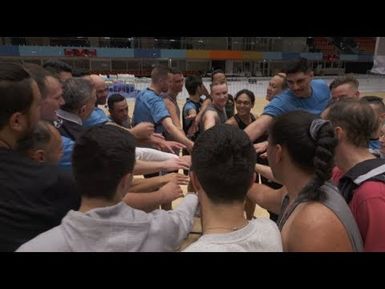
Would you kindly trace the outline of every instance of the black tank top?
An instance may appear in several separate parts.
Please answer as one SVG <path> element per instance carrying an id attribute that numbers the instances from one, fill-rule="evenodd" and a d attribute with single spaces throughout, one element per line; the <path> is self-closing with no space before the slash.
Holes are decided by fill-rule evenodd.
<path id="1" fill-rule="evenodd" d="M 249 125 L 247 124 L 245 124 L 240 118 L 238 114 L 238 113 L 234 115 L 234 117 L 237 123 L 239 128 L 243 130 L 245 128 Z M 250 113 L 250 115 L 252 122 L 256 120 L 256 119 L 253 114 Z"/>

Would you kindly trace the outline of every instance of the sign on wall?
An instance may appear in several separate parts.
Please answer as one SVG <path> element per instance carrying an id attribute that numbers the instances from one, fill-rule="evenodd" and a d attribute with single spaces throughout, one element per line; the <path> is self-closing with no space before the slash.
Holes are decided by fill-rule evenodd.
<path id="1" fill-rule="evenodd" d="M 90 48 L 65 48 L 64 50 L 64 54 L 65 56 L 78 57 L 95 57 L 97 56 L 96 49 Z"/>

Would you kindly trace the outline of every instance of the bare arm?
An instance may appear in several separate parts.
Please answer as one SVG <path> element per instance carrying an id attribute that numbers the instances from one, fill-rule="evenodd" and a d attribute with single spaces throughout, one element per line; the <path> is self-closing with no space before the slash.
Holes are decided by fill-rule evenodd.
<path id="1" fill-rule="evenodd" d="M 167 117 L 163 119 L 162 122 L 163 127 L 167 130 L 167 132 L 171 134 L 171 136 L 175 138 L 175 140 L 185 145 L 189 151 L 191 151 L 193 146 L 193 142 L 187 138 L 183 131 L 177 128 L 173 123 L 170 117 Z"/>
<path id="2" fill-rule="evenodd" d="M 107 121 L 106 124 L 116 126 L 129 132 L 133 135 L 138 142 L 148 142 L 151 136 L 154 132 L 154 124 L 147 122 L 142 122 L 136 125 L 135 127 L 131 128 L 127 128 L 116 123 L 111 121 Z"/>
<path id="3" fill-rule="evenodd" d="M 145 161 L 137 160 L 135 164 L 134 171 L 134 175 L 148 174 L 157 172 L 162 171 L 170 171 L 182 169 L 189 169 L 189 163 L 186 161 L 177 157 L 178 158 L 161 161 Z"/>
<path id="4" fill-rule="evenodd" d="M 216 112 L 212 111 L 207 111 L 203 117 L 203 125 L 204 131 L 205 131 L 210 128 L 214 126 L 215 126 L 216 122 L 217 117 L 218 119 L 218 114 Z"/>
<path id="5" fill-rule="evenodd" d="M 187 113 L 187 115 L 183 118 L 190 120 L 194 120 L 196 118 L 197 114 L 196 110 L 194 109 L 190 109 Z"/>
<path id="6" fill-rule="evenodd" d="M 201 119 L 202 115 L 207 108 L 212 102 L 210 98 L 206 98 L 203 102 L 201 106 L 200 110 L 196 117 L 193 125 L 194 125 L 198 126 Z"/>
<path id="7" fill-rule="evenodd" d="M 152 123 L 146 122 L 141 122 L 134 127 L 130 129 L 128 129 L 134 137 L 138 140 L 148 140 L 154 132 L 154 126 Z"/>
<path id="8" fill-rule="evenodd" d="M 199 113 L 196 116 L 188 132 L 190 134 L 188 135 L 193 135 L 195 133 L 199 130 L 199 124 L 201 120 L 203 114 L 207 108 L 209 104 L 213 103 L 212 102 L 210 98 L 206 98 L 203 102 L 200 109 Z"/>
<path id="9" fill-rule="evenodd" d="M 164 99 L 164 102 L 167 109 L 170 114 L 171 119 L 173 123 L 177 128 L 181 130 L 182 128 L 181 126 L 179 117 L 174 103 L 173 103 L 168 99 Z"/>
<path id="10" fill-rule="evenodd" d="M 258 164 L 255 164 L 255 172 L 260 174 L 264 177 L 277 183 L 279 183 L 274 177 L 271 168 L 269 166 L 260 164 L 256 163 Z"/>
<path id="11" fill-rule="evenodd" d="M 184 118 L 186 120 L 191 120 L 192 122 L 192 123 L 189 128 L 187 132 L 187 136 L 189 137 L 193 136 L 196 131 L 197 131 L 197 127 L 194 127 L 194 122 L 197 115 L 197 111 L 194 109 L 190 109 L 187 113 L 186 117 L 185 115 Z"/>
<path id="12" fill-rule="evenodd" d="M 149 143 L 159 150 L 161 150 L 165 152 L 169 152 L 174 153 L 180 149 L 185 148 L 186 148 L 186 146 L 178 142 L 170 141 L 166 141 L 163 136 L 162 136 L 157 133 L 153 133 L 148 142 L 146 143 Z"/>
<path id="13" fill-rule="evenodd" d="M 263 208 L 268 210 L 276 214 L 280 214 L 281 205 L 283 198 L 286 193 L 286 189 L 284 186 L 281 188 L 276 190 L 269 187 L 265 185 L 254 183 L 248 192 L 247 195 L 250 200 L 256 203 Z"/>
<path id="14" fill-rule="evenodd" d="M 159 187 L 163 186 L 169 182 L 172 181 L 176 182 L 179 185 L 187 185 L 189 182 L 189 177 L 182 174 L 176 173 L 171 173 L 165 175 L 152 177 L 150 178 L 138 178 L 134 179 L 132 183 L 130 188 L 130 192 L 149 192 L 157 190 Z"/>
<path id="15" fill-rule="evenodd" d="M 225 123 L 230 125 L 238 127 L 238 125 L 234 117 L 230 117 L 232 118 L 228 119 Z"/>
<path id="16" fill-rule="evenodd" d="M 269 141 L 263 141 L 265 142 L 261 142 L 254 144 L 255 151 L 258 153 L 263 153 L 267 150 L 268 142 Z"/>
<path id="17" fill-rule="evenodd" d="M 168 183 L 156 191 L 148 193 L 135 193 L 129 192 L 124 196 L 122 201 L 134 208 L 146 211 L 147 212 L 151 211 L 159 207 L 160 204 L 171 202 L 176 199 L 183 196 L 183 192 L 181 188 L 173 181 Z"/>
<path id="18" fill-rule="evenodd" d="M 261 115 L 260 117 L 246 127 L 244 130 L 249 137 L 252 142 L 256 140 L 256 139 L 264 134 L 270 126 L 273 120 L 273 117 L 268 115 Z"/>
<path id="19" fill-rule="evenodd" d="M 202 93 L 201 91 L 202 95 L 204 95 L 208 98 L 210 98 L 210 94 L 205 85 L 203 83 L 202 86 Z"/>

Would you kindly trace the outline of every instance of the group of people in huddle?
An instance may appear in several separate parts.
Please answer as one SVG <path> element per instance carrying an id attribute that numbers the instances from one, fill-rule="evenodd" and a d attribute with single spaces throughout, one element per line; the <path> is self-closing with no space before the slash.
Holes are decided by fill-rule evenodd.
<path id="1" fill-rule="evenodd" d="M 97 75 L 75 73 L 68 64 L 58 61 L 50 61 L 41 66 L 33 64 L 0 63 L 0 243 L 0 250 L 21 252 L 152 251 L 170 252 L 179 250 L 191 231 L 196 216 L 200 217 L 202 232 L 198 240 L 184 248 L 184 252 L 212 251 L 227 252 L 264 252 L 335 251 L 340 252 L 385 251 L 385 141 L 384 136 L 385 106 L 381 97 L 360 95 L 358 80 L 348 75 L 337 78 L 328 85 L 323 80 L 315 79 L 311 66 L 305 58 L 290 63 L 269 81 L 266 96 L 268 102 L 260 116 L 252 115 L 256 95 L 248 89 L 242 89 L 233 96 L 229 94 L 225 72 L 218 70 L 213 71 L 209 90 L 204 86 L 200 76 L 183 76 L 182 72 L 157 65 L 151 72 L 151 85 L 137 94 L 132 119 L 128 115 L 126 98 L 119 94 L 108 95 L 108 88 L 103 78 Z M 176 98 L 184 85 L 189 95 L 181 111 Z M 253 216 L 256 204 L 269 211 L 270 218 Z M 184 198 L 176 208 L 172 208 L 172 201 Z M 187 194 L 182 192 L 181 185 L 188 185 Z M 99 105 L 107 105 L 109 115 L 102 109 Z M 145 178 L 133 178 L 143 174 Z"/>

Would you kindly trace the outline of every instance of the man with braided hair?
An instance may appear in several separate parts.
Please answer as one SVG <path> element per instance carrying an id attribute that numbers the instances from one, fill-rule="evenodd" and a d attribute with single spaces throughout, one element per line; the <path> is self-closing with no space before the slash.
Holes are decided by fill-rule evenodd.
<path id="1" fill-rule="evenodd" d="M 362 240 L 356 223 L 348 206 L 336 188 L 328 182 L 333 166 L 334 152 L 337 142 L 331 123 L 318 118 L 310 113 L 301 111 L 287 113 L 275 118 L 269 131 L 269 142 L 267 150 L 269 163 L 275 179 L 285 186 L 278 190 L 274 190 L 264 185 L 254 184 L 247 196 L 266 209 L 279 214 L 278 225 L 281 231 L 284 251 L 362 251 Z"/>

